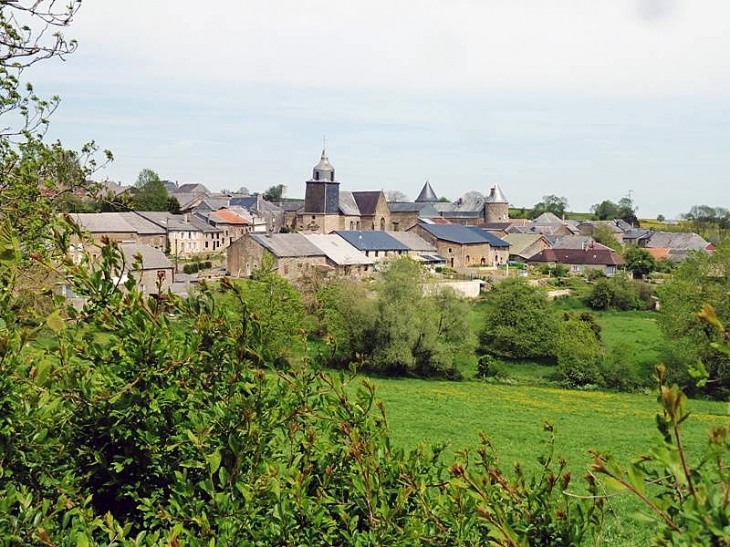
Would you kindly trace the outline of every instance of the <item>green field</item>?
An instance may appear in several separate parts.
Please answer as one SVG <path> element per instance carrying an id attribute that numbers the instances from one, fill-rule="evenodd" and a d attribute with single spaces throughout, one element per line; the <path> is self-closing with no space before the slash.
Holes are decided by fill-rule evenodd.
<path id="1" fill-rule="evenodd" d="M 623 464 L 648 451 L 657 435 L 654 421 L 658 406 L 655 394 L 633 394 L 561 389 L 555 371 L 555 365 L 528 361 L 503 362 L 508 378 L 504 383 L 489 383 L 473 379 L 477 361 L 474 357 L 461 363 L 465 381 L 457 382 L 411 379 L 374 379 L 378 396 L 385 404 L 394 444 L 406 449 L 425 444 L 448 443 L 447 457 L 451 459 L 458 450 L 477 446 L 479 432 L 483 431 L 491 438 L 505 470 L 512 468 L 514 462 L 520 461 L 525 469 L 535 472 L 538 468 L 537 458 L 544 450 L 547 437 L 542 431 L 544 421 L 549 420 L 557 426 L 556 451 L 568 460 L 576 491 L 580 491 L 582 478 L 592 460 L 588 453 L 589 449 L 610 452 Z M 658 312 L 646 311 L 626 312 L 593 312 L 602 328 L 601 336 L 608 352 L 618 346 L 628 347 L 632 369 L 650 385 L 653 368 L 659 361 L 663 338 L 657 324 Z M 652 529 L 632 517 L 640 508 L 638 501 L 626 496 L 611 498 L 604 541 L 611 545 L 644 545 L 649 543 Z M 693 414 L 685 426 L 685 440 L 689 455 L 697 458 L 713 425 L 726 424 L 730 416 L 728 403 L 693 401 L 689 404 Z M 484 302 L 476 302 L 473 307 L 471 326 L 476 334 L 481 327 L 485 306 Z M 580 311 L 587 310 L 576 297 L 554 303 L 560 311 Z"/>
<path id="2" fill-rule="evenodd" d="M 546 437 L 542 430 L 543 420 L 551 420 L 557 427 L 556 451 L 568 460 L 576 491 L 580 491 L 580 479 L 591 462 L 588 449 L 610 452 L 620 461 L 626 463 L 632 458 L 649 450 L 651 440 L 657 436 L 654 419 L 658 406 L 654 395 L 588 392 L 533 386 L 498 385 L 475 381 L 455 382 L 408 379 L 379 379 L 372 379 L 377 389 L 377 397 L 385 403 L 392 439 L 395 445 L 408 449 L 422 442 L 429 444 L 448 442 L 450 456 L 464 448 L 478 446 L 478 432 L 483 431 L 491 438 L 504 468 L 509 469 L 515 461 L 520 461 L 528 471 L 535 471 L 538 467 L 536 459 L 544 450 Z M 608 517 L 605 538 L 606 545 L 646 545 L 652 530 L 630 517 L 640 506 L 631 498 L 622 496 L 610 500 L 609 507 L 619 518 Z M 692 401 L 689 408 L 694 412 L 685 427 L 685 441 L 690 456 L 698 454 L 711 427 L 717 424 L 727 424 L 729 417 L 727 403 Z"/>

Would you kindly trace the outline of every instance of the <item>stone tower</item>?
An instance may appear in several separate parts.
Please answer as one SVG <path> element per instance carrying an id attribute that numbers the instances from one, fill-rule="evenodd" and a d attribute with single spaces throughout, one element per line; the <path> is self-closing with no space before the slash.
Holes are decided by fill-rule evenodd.
<path id="1" fill-rule="evenodd" d="M 495 186 L 491 188 L 489 196 L 486 198 L 484 208 L 484 218 L 486 223 L 497 222 L 503 222 L 509 220 L 509 203 L 497 184 Z"/>
<path id="2" fill-rule="evenodd" d="M 339 187 L 340 183 L 336 180 L 334 167 L 330 162 L 324 149 L 323 149 L 320 161 L 314 166 L 312 178 L 306 181 L 306 187 L 303 220 L 304 228 L 309 231 L 325 233 L 338 229 L 339 213 Z"/>

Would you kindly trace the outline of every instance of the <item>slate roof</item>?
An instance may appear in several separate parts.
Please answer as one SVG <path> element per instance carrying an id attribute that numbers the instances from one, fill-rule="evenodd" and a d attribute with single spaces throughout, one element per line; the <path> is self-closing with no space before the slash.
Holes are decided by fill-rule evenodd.
<path id="1" fill-rule="evenodd" d="M 360 210 L 356 201 L 351 191 L 339 191 L 339 206 L 340 210 L 344 215 L 349 216 L 360 216 Z"/>
<path id="2" fill-rule="evenodd" d="M 383 231 L 359 231 L 336 231 L 335 233 L 347 241 L 356 248 L 361 251 L 409 251 L 408 247 L 396 239 L 388 233 Z"/>
<path id="3" fill-rule="evenodd" d="M 510 245 L 508 242 L 489 232 L 481 227 L 475 226 L 467 226 L 466 228 L 478 234 L 486 239 L 490 246 L 496 248 L 500 248 L 509 247 Z"/>
<path id="4" fill-rule="evenodd" d="M 178 186 L 177 190 L 172 193 L 175 195 L 179 194 L 184 194 L 188 193 L 196 195 L 203 194 L 210 194 L 209 190 L 202 184 L 198 183 L 186 183 Z"/>
<path id="5" fill-rule="evenodd" d="M 136 233 L 136 229 L 128 222 L 123 213 L 111 212 L 106 213 L 82 213 L 70 214 L 71 218 L 83 229 L 93 233 L 123 233 L 127 232 Z"/>
<path id="6" fill-rule="evenodd" d="M 351 265 L 367 265 L 374 264 L 374 260 L 360 251 L 343 238 L 335 234 L 304 234 L 304 237 L 323 252 L 329 260 L 340 266 Z"/>
<path id="7" fill-rule="evenodd" d="M 622 233 L 625 231 L 623 226 L 628 226 L 630 230 L 630 225 L 620 220 L 607 220 L 603 221 L 586 221 L 579 223 L 578 227 L 582 230 L 587 227 L 592 228 L 596 228 L 602 226 L 606 227 L 614 233 Z"/>
<path id="8" fill-rule="evenodd" d="M 426 181 L 421 191 L 415 201 L 421 203 L 433 203 L 438 201 L 438 198 L 436 194 L 428 181 Z"/>
<path id="9" fill-rule="evenodd" d="M 548 236 L 552 241 L 552 248 L 557 249 L 609 249 L 611 248 L 597 242 L 591 236 L 572 235 L 570 236 Z"/>
<path id="10" fill-rule="evenodd" d="M 526 257 L 524 252 L 539 242 L 544 236 L 540 234 L 525 234 L 509 233 L 502 239 L 510 244 L 510 254 Z M 530 253 L 530 256 L 535 253 Z"/>
<path id="11" fill-rule="evenodd" d="M 173 265 L 163 252 L 147 245 L 128 243 L 122 243 L 120 246 L 125 256 L 126 262 L 130 267 L 134 260 L 134 256 L 139 253 L 142 257 L 142 270 L 149 270 L 172 269 Z"/>
<path id="12" fill-rule="evenodd" d="M 633 229 L 625 232 L 623 235 L 623 240 L 635 240 L 637 241 L 642 239 L 646 239 L 650 238 L 652 233 L 650 230 L 642 229 Z"/>
<path id="13" fill-rule="evenodd" d="M 212 226 L 205 221 L 192 214 L 174 214 L 166 212 L 156 212 L 138 211 L 137 214 L 154 223 L 171 231 L 195 231 L 207 233 L 211 233 L 220 232 L 220 229 Z"/>
<path id="14" fill-rule="evenodd" d="M 414 232 L 392 231 L 388 231 L 387 233 L 407 247 L 411 251 L 427 253 L 435 253 L 437 249 L 431 244 Z"/>
<path id="15" fill-rule="evenodd" d="M 368 216 L 374 215 L 376 210 L 379 199 L 382 192 L 380 191 L 362 191 L 358 192 L 352 192 L 353 196 L 361 215 Z"/>
<path id="16" fill-rule="evenodd" d="M 292 212 L 301 210 L 304 206 L 304 200 L 283 200 L 279 205 L 283 210 L 288 211 L 292 211 Z"/>
<path id="17" fill-rule="evenodd" d="M 229 205 L 234 206 L 239 206 L 244 207 L 257 214 L 261 214 L 268 211 L 279 213 L 283 211 L 282 208 L 265 200 L 260 196 L 247 196 L 245 197 L 238 197 L 230 198 Z"/>
<path id="18" fill-rule="evenodd" d="M 410 202 L 388 202 L 388 207 L 391 212 L 419 212 L 429 204 L 424 203 Z"/>
<path id="19" fill-rule="evenodd" d="M 586 265 L 620 265 L 624 263 L 623 258 L 617 253 L 611 250 L 601 249 L 546 249 L 529 258 L 528 262 Z"/>
<path id="20" fill-rule="evenodd" d="M 657 231 L 653 233 L 646 246 L 652 248 L 668 248 L 674 250 L 700 250 L 705 249 L 711 244 L 696 233 L 681 233 Z"/>
<path id="21" fill-rule="evenodd" d="M 129 212 L 125 212 L 117 213 L 127 221 L 129 225 L 133 227 L 137 234 L 145 236 L 154 235 L 166 235 L 166 229 L 146 219 L 133 210 Z"/>
<path id="22" fill-rule="evenodd" d="M 486 203 L 508 203 L 508 201 L 497 184 L 495 186 L 491 188 L 489 196 L 485 200 Z"/>
<path id="23" fill-rule="evenodd" d="M 447 225 L 419 223 L 419 226 L 438 239 L 464 245 L 473 244 L 481 244 L 488 243 L 493 246 L 505 247 L 509 247 L 508 243 L 492 235 L 477 227 L 468 227 L 458 224 L 451 224 Z"/>
<path id="24" fill-rule="evenodd" d="M 532 220 L 532 225 L 539 226 L 543 226 L 562 225 L 564 224 L 563 220 L 558 217 L 554 214 L 550 212 L 545 212 L 536 218 Z"/>
<path id="25" fill-rule="evenodd" d="M 326 256 L 324 252 L 308 240 L 304 235 L 297 233 L 285 233 L 283 234 L 273 234 L 269 236 L 262 234 L 249 234 L 251 238 L 268 250 L 278 258 L 293 257 L 305 257 Z"/>

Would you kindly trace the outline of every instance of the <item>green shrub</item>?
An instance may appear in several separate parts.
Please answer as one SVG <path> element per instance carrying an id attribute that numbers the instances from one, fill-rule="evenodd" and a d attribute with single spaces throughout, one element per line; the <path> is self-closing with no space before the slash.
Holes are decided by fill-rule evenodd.
<path id="1" fill-rule="evenodd" d="M 622 310 L 651 309 L 654 305 L 652 297 L 653 293 L 650 285 L 646 283 L 632 280 L 622 275 L 618 275 L 612 278 L 599 279 L 594 283 L 590 291 L 583 301 L 594 310 Z"/>
<path id="2" fill-rule="evenodd" d="M 480 334 L 480 353 L 494 355 L 514 359 L 550 359 L 554 357 L 554 343 L 557 330 L 557 317 L 553 308 L 548 301 L 543 291 L 531 286 L 523 278 L 508 278 L 496 285 L 484 298 L 487 305 L 484 324 Z"/>
<path id="3" fill-rule="evenodd" d="M 507 378 L 507 373 L 503 366 L 493 357 L 485 354 L 479 356 L 477 363 L 476 377 L 484 379 L 487 378 Z"/>
<path id="4" fill-rule="evenodd" d="M 603 347 L 590 323 L 574 317 L 570 316 L 560 323 L 556 344 L 556 352 L 558 367 L 558 373 L 562 381 L 571 386 L 601 385 L 602 379 L 600 368 L 600 363 L 603 356 Z"/>
<path id="5" fill-rule="evenodd" d="M 609 389 L 613 389 L 623 391 L 631 391 L 641 386 L 636 369 L 635 356 L 635 348 L 628 344 L 620 343 L 615 345 L 607 352 L 602 361 L 600 368 L 603 386 Z"/>

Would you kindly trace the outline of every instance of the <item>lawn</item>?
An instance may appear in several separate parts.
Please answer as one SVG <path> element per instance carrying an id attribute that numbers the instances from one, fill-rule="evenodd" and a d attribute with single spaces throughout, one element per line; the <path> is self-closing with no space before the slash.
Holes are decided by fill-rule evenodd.
<path id="1" fill-rule="evenodd" d="M 534 471 L 538 468 L 536 458 L 544 449 L 543 421 L 549 418 L 557 427 L 557 453 L 566 457 L 575 480 L 574 487 L 579 492 L 581 478 L 592 460 L 586 451 L 592 448 L 610 452 L 620 461 L 626 463 L 631 458 L 647 451 L 652 438 L 656 437 L 654 418 L 658 407 L 654 396 L 650 395 L 586 392 L 536 386 L 498 385 L 475 381 L 459 382 L 377 378 L 372 380 L 377 387 L 377 397 L 385 403 L 394 445 L 406 448 L 414 447 L 421 442 L 429 444 L 446 442 L 450 444 L 450 455 L 463 448 L 477 446 L 479 432 L 483 431 L 491 438 L 505 468 L 511 468 L 513 462 L 520 461 L 527 470 Z M 629 497 L 619 497 L 611 499 L 610 506 L 621 518 L 611 519 L 606 532 L 606 543 L 614 545 L 641 545 L 647 543 L 651 530 L 645 525 L 633 521 L 630 516 L 639 506 Z M 691 401 L 692 414 L 685 427 L 685 441 L 690 455 L 698 454 L 711 427 L 728 421 L 728 404 L 702 401 Z"/>

